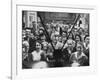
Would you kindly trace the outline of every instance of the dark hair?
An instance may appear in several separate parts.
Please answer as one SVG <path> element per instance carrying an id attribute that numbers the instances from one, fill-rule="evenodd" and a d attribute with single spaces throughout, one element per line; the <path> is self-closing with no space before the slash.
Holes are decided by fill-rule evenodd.
<path id="1" fill-rule="evenodd" d="M 84 40 L 88 37 L 89 37 L 89 35 L 85 35 Z"/>
<path id="2" fill-rule="evenodd" d="M 35 42 L 35 50 L 36 48 L 36 43 L 39 43 L 41 46 L 41 50 L 43 48 L 43 44 L 42 46 L 41 41 L 39 41 L 39 40 Z"/>
<path id="3" fill-rule="evenodd" d="M 80 35 L 76 34 L 75 37 L 75 41 L 77 36 L 81 39 L 79 40 L 82 41 L 82 39 Z"/>
<path id="4" fill-rule="evenodd" d="M 72 35 L 72 39 L 75 40 L 73 33 L 70 33 L 68 36 L 69 39 L 70 35 Z"/>
<path id="5" fill-rule="evenodd" d="M 25 31 L 26 29 L 30 30 L 32 29 L 27 27 L 26 26 Z"/>
<path id="6" fill-rule="evenodd" d="M 37 40 L 35 44 L 38 43 L 42 45 L 40 40 Z"/>

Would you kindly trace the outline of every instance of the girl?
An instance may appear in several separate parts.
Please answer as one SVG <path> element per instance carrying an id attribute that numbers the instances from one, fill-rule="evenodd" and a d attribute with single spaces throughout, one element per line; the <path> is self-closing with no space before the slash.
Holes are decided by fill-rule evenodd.
<path id="1" fill-rule="evenodd" d="M 77 51 L 71 54 L 70 61 L 72 62 L 71 66 L 73 67 L 73 66 L 77 67 L 75 66 L 83 66 L 86 61 L 88 58 L 83 52 L 83 48 L 81 43 L 77 43 L 76 49 Z"/>
<path id="2" fill-rule="evenodd" d="M 41 44 L 38 42 L 36 42 L 36 50 L 32 52 L 33 61 L 39 61 L 43 58 L 40 56 L 44 55 L 44 51 L 42 50 L 41 49 Z"/>
<path id="3" fill-rule="evenodd" d="M 47 62 L 42 60 L 45 59 L 45 55 L 43 50 L 41 50 L 41 44 L 38 42 L 36 42 L 36 50 L 32 52 L 33 62 L 32 66 L 31 64 L 32 68 L 44 68 L 48 67 L 48 64 L 46 63 Z"/>

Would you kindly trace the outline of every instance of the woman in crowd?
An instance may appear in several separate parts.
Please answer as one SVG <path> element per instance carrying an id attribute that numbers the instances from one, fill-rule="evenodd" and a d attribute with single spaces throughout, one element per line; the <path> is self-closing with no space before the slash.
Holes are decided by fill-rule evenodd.
<path id="1" fill-rule="evenodd" d="M 26 31 L 24 29 L 22 32 L 22 60 L 26 59 L 26 58 L 28 55 L 29 47 L 29 43 L 27 38 L 26 37 Z"/>
<path id="2" fill-rule="evenodd" d="M 83 50 L 85 54 L 88 58 L 88 59 L 85 65 L 88 66 L 89 64 L 89 58 L 90 60 L 89 55 L 89 35 L 87 35 L 84 37 L 84 41 L 83 46 L 84 44 Z"/>
<path id="3" fill-rule="evenodd" d="M 89 35 L 86 35 L 84 38 L 84 44 L 83 42 L 84 46 L 84 52 L 89 58 Z"/>
<path id="4" fill-rule="evenodd" d="M 67 43 L 67 49 L 69 54 L 70 54 L 76 51 L 75 46 L 75 42 L 76 44 L 74 37 L 72 33 L 71 33 L 68 38 Z"/>
<path id="5" fill-rule="evenodd" d="M 47 67 L 47 64 L 45 60 L 46 60 L 46 56 L 44 51 L 42 49 L 41 50 L 42 46 L 40 42 L 36 42 L 36 50 L 32 52 L 32 56 L 33 60 L 32 68 L 42 68 Z"/>
<path id="6" fill-rule="evenodd" d="M 28 41 L 23 41 L 22 46 L 22 52 L 23 52 L 22 56 L 22 60 L 26 59 L 28 56 L 29 45 Z"/>
<path id="7" fill-rule="evenodd" d="M 45 51 L 41 50 L 42 46 L 40 42 L 36 42 L 36 51 L 35 49 L 32 53 L 33 61 L 40 61 L 42 59 L 42 55 L 44 55 L 45 57 L 44 52 Z"/>
<path id="8" fill-rule="evenodd" d="M 82 42 L 81 36 L 77 34 L 76 36 L 75 34 L 75 39 L 76 43 L 81 42 Z"/>
<path id="9" fill-rule="evenodd" d="M 29 53 L 28 55 L 29 48 L 29 44 L 27 40 L 24 39 L 26 39 L 24 35 L 23 37 L 22 41 L 23 39 L 22 46 L 22 62 L 23 68 L 30 68 L 29 65 Z"/>
<path id="10" fill-rule="evenodd" d="M 77 43 L 76 50 L 76 52 L 72 53 L 70 57 L 70 60 L 72 64 L 70 65 L 73 67 L 80 66 L 84 66 L 85 63 L 88 58 L 84 53 L 83 51 L 83 47 L 81 43 Z"/>
<path id="11" fill-rule="evenodd" d="M 82 39 L 80 35 L 78 34 L 76 34 L 75 37 L 75 48 L 77 44 L 78 43 L 82 43 L 83 45 L 82 40 Z"/>

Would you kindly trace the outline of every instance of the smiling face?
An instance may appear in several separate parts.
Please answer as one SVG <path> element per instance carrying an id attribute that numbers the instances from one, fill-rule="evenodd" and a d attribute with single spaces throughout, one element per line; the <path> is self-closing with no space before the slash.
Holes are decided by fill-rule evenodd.
<path id="1" fill-rule="evenodd" d="M 69 50 L 70 49 L 74 46 L 71 45 L 73 44 L 72 40 L 68 40 L 67 42 Z"/>
<path id="2" fill-rule="evenodd" d="M 46 38 L 43 34 L 43 36 L 41 36 L 41 40 L 44 41 L 46 40 Z"/>
<path id="3" fill-rule="evenodd" d="M 85 43 L 89 44 L 89 37 L 86 37 L 85 39 Z"/>
<path id="4" fill-rule="evenodd" d="M 57 37 L 56 35 L 56 41 L 60 40 L 59 39 L 58 35 Z"/>
<path id="5" fill-rule="evenodd" d="M 47 50 L 48 48 L 48 43 L 47 42 L 43 42 L 42 44 L 43 50 Z"/>
<path id="6" fill-rule="evenodd" d="M 41 44 L 38 42 L 36 42 L 36 49 L 39 50 L 41 49 Z"/>
<path id="7" fill-rule="evenodd" d="M 81 41 L 79 36 L 76 36 L 75 38 L 76 42 L 80 42 Z"/>
<path id="8" fill-rule="evenodd" d="M 39 30 L 39 34 L 43 34 L 43 30 Z"/>
<path id="9" fill-rule="evenodd" d="M 76 50 L 79 52 L 83 51 L 81 50 L 83 49 L 81 44 L 77 43 Z"/>
<path id="10" fill-rule="evenodd" d="M 71 48 L 72 47 L 72 43 L 68 43 L 68 47 Z"/>
<path id="11" fill-rule="evenodd" d="M 66 37 L 62 37 L 62 42 L 64 42 L 68 39 Z"/>
<path id="12" fill-rule="evenodd" d="M 69 39 L 72 39 L 73 37 L 73 35 L 71 33 L 69 36 Z"/>

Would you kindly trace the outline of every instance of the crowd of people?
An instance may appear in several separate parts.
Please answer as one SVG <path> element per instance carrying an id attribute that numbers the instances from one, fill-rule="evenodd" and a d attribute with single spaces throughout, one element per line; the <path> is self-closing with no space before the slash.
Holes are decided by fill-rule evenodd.
<path id="1" fill-rule="evenodd" d="M 40 22 L 37 22 L 37 26 L 35 21 L 34 23 L 33 21 L 33 28 L 23 28 L 22 33 L 22 58 L 23 68 L 32 68 L 32 65 L 38 62 L 43 61 L 45 61 L 48 65 L 48 67 L 65 67 L 70 66 L 68 67 L 79 66 L 89 66 L 89 40 L 89 25 L 87 24 L 83 24 L 80 18 L 75 25 L 70 23 L 65 23 L 60 21 L 54 21 L 54 20 L 44 23 L 44 25 Z M 43 64 L 44 63 L 40 64 L 43 65 Z M 45 25 L 45 27 L 43 26 Z M 33 64 L 31 64 L 32 62 Z M 47 65 L 46 66 L 47 68 Z"/>

